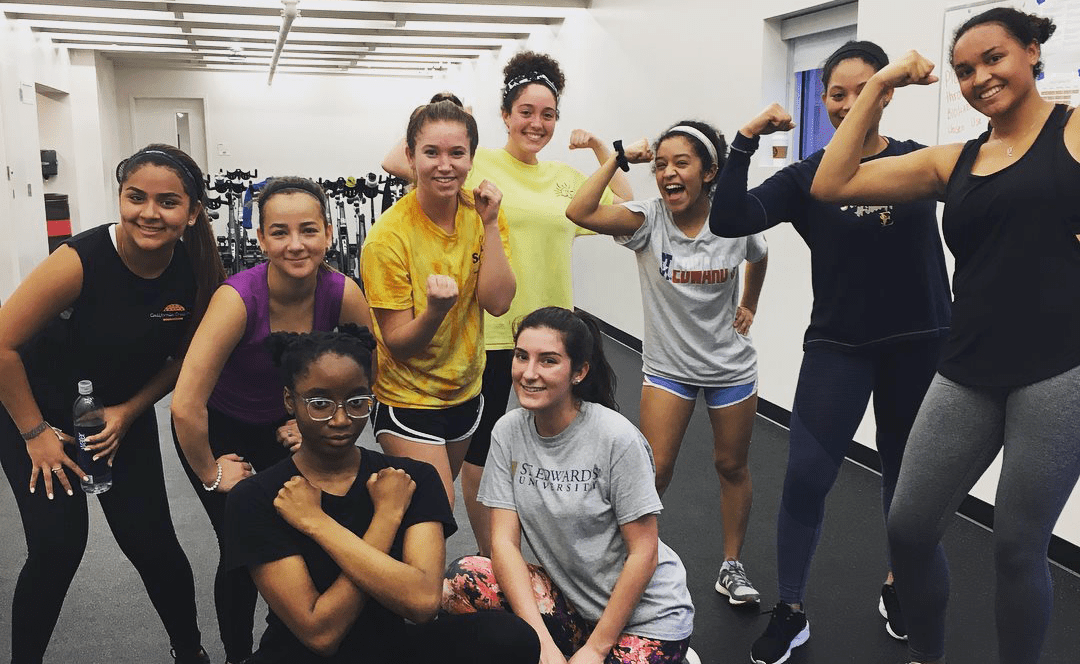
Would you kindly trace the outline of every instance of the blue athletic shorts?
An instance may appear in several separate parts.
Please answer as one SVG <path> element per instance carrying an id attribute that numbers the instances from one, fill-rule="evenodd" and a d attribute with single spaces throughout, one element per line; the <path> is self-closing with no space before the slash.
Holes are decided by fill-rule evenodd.
<path id="1" fill-rule="evenodd" d="M 756 379 L 746 384 L 728 387 L 705 387 L 687 384 L 648 374 L 643 374 L 643 385 L 663 390 L 684 399 L 692 401 L 696 399 L 699 390 L 703 390 L 708 409 L 721 408 L 737 404 L 756 394 Z"/>

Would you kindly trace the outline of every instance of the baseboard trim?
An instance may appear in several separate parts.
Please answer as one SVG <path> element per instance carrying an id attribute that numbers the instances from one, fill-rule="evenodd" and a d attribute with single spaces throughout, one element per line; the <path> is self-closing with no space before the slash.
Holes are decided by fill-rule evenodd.
<path id="1" fill-rule="evenodd" d="M 1055 535 L 1050 540 L 1048 559 L 1080 576 L 1080 547 Z M 989 529 L 993 528 L 994 509 L 992 504 L 970 495 L 963 500 L 957 513 Z M 881 470 L 880 457 L 876 451 L 853 440 L 846 457 L 877 472 Z M 759 396 L 758 403 L 758 414 L 786 428 L 790 427 L 791 412 Z M 642 349 L 642 341 L 628 333 L 593 315 L 598 322 L 602 331 L 616 341 L 640 353 Z"/>

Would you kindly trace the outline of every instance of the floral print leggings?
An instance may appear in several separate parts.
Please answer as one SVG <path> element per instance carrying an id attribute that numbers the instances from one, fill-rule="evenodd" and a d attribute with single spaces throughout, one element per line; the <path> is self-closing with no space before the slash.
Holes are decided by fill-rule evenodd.
<path id="1" fill-rule="evenodd" d="M 478 556 L 467 556 L 451 562 L 446 573 L 443 587 L 442 610 L 451 614 L 471 613 L 486 610 L 512 610 L 497 584 L 490 559 Z M 584 645 L 596 624 L 585 619 L 570 604 L 545 571 L 537 565 L 528 564 L 534 596 L 547 629 L 563 654 L 568 658 Z M 681 664 L 688 650 L 689 638 L 676 641 L 659 640 L 623 633 L 605 660 L 605 664 Z"/>

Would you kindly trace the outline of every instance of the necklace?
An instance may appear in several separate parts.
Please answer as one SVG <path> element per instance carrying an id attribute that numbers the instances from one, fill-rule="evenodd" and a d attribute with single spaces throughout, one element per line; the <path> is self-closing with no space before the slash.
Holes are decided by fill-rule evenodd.
<path id="1" fill-rule="evenodd" d="M 1037 125 L 1040 119 L 1038 117 L 1030 124 L 1018 135 L 1018 139 L 1021 139 L 1027 136 L 1030 131 Z M 1006 153 L 1008 158 L 1013 158 L 1014 152 L 1014 145 L 1006 145 Z M 1002 140 L 1000 137 L 998 140 Z"/>

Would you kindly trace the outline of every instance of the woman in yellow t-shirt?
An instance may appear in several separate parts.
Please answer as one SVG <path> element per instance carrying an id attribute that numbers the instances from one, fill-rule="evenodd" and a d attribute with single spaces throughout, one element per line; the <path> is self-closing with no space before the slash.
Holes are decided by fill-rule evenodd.
<path id="1" fill-rule="evenodd" d="M 485 316 L 485 345 L 488 361 L 483 377 L 484 413 L 470 445 L 462 470 L 462 487 L 469 516 L 481 555 L 490 555 L 487 510 L 475 499 L 489 448 L 491 427 L 506 410 L 511 386 L 510 370 L 513 353 L 512 322 L 541 307 L 554 306 L 573 309 L 571 245 L 576 236 L 590 233 L 573 225 L 565 216 L 565 209 L 587 176 L 564 162 L 539 159 L 539 154 L 553 137 L 565 80 L 558 62 L 545 54 L 525 51 L 514 56 L 504 68 L 501 113 L 508 135 L 504 148 L 478 148 L 466 186 L 474 186 L 485 179 L 496 184 L 504 194 L 502 208 L 508 224 L 511 266 L 519 287 L 508 313 L 500 318 Z M 612 153 L 604 143 L 589 131 L 575 129 L 570 136 L 569 149 L 590 148 L 601 166 Z M 612 181 L 601 202 L 611 204 L 634 199 L 632 190 L 621 172 Z M 383 162 L 383 168 L 396 176 L 413 179 L 402 147 L 393 149 Z"/>
<path id="2" fill-rule="evenodd" d="M 378 346 L 378 374 L 373 390 L 379 402 L 373 417 L 376 439 L 387 454 L 423 460 L 435 466 L 453 505 L 453 479 L 460 468 L 483 407 L 480 384 L 484 366 L 482 310 L 498 317 L 508 311 L 515 292 L 515 280 L 504 249 L 505 221 L 500 211 L 501 191 L 489 181 L 482 181 L 469 193 L 463 189 L 479 139 L 473 117 L 448 100 L 417 108 L 410 120 L 406 136 L 408 160 L 417 186 L 382 215 L 369 235 L 362 254 L 362 274 L 372 312 Z"/>

